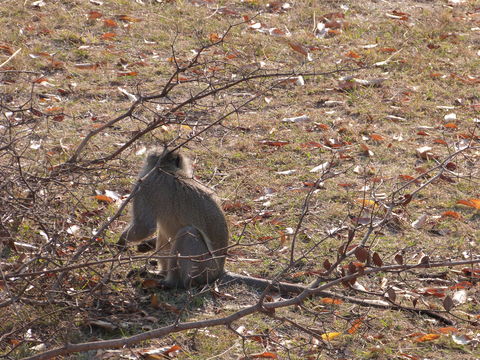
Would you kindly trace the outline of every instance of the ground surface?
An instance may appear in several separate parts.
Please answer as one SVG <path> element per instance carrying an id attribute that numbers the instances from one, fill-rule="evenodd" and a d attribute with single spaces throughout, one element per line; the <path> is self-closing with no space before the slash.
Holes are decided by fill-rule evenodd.
<path id="1" fill-rule="evenodd" d="M 145 152 L 170 140 L 177 145 L 196 135 L 183 149 L 194 161 L 196 177 L 219 193 L 229 222 L 232 242 L 226 267 L 239 273 L 307 284 L 325 271 L 325 259 L 334 264 L 342 245 L 364 243 L 371 255 L 376 252 L 384 264 L 417 263 L 427 255 L 430 261 L 479 259 L 479 123 L 480 113 L 480 3 L 473 1 L 297 1 L 293 2 L 192 0 L 188 1 L 4 1 L 0 8 L 0 174 L 0 241 L 0 348 L 11 360 L 70 343 L 130 336 L 180 320 L 191 321 L 221 317 L 255 303 L 260 293 L 247 286 L 231 285 L 215 290 L 158 292 L 147 279 L 126 276 L 131 268 L 153 267 L 131 249 L 128 261 L 81 264 L 118 258 L 118 252 L 113 245 L 129 218 L 125 211 L 92 243 L 92 235 L 120 207 L 121 199 L 129 193 Z M 448 326 L 432 317 L 406 311 L 386 310 L 314 297 L 297 307 L 286 307 L 273 314 L 255 314 L 225 326 L 186 331 L 143 342 L 129 349 L 90 351 L 65 358 L 162 358 L 154 350 L 166 356 L 193 359 L 277 358 L 282 359 L 479 359 L 479 265 L 442 267 L 359 277 L 352 289 L 339 284 L 329 290 L 360 299 L 381 299 L 384 292 L 393 291 L 399 305 L 434 310 L 453 323 Z M 359 253 L 340 264 L 346 272 L 367 262 Z M 139 96 L 157 95 L 168 89 L 168 95 L 148 98 L 124 118 L 114 119 L 126 113 Z M 446 298 L 454 301 L 453 314 L 446 314 Z M 79 266 L 66 273 L 54 272 L 72 264 Z M 84 147 L 78 147 L 89 133 L 94 135 Z M 290 266 L 293 237 L 295 265 Z M 72 261 L 84 244 L 90 246 Z M 269 302 L 289 297 L 273 295 Z M 197 64 L 190 63 L 202 48 Z M 176 68 L 189 68 L 172 77 Z M 324 281 L 340 276 L 334 271 Z M 71 168 L 59 166 L 70 159 Z"/>

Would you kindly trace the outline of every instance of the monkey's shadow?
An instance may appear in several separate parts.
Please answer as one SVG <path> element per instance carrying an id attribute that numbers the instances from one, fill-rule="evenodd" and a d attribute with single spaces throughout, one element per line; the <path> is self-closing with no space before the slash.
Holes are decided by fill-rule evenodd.
<path id="1" fill-rule="evenodd" d="M 210 311 L 214 312 L 220 305 L 219 302 L 223 296 L 214 288 L 214 284 L 206 285 L 202 287 L 193 287 L 187 290 L 178 288 L 169 288 L 165 287 L 163 282 L 164 278 L 157 270 L 157 265 L 152 263 L 141 269 L 131 270 L 128 276 L 131 285 L 139 297 L 137 303 L 139 310 L 151 316 L 158 317 L 158 322 L 160 326 L 169 324 L 173 321 L 186 321 L 191 317 L 200 312 L 204 313 Z"/>

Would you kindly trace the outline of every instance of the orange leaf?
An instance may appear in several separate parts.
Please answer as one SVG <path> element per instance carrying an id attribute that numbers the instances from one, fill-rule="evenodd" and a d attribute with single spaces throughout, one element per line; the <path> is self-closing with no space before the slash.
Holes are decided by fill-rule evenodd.
<path id="1" fill-rule="evenodd" d="M 370 149 L 369 148 L 366 144 L 361 143 L 360 145 L 359 145 L 362 151 L 368 154 L 369 154 Z"/>
<path id="2" fill-rule="evenodd" d="M 442 139 L 435 139 L 434 138 L 433 143 L 444 145 L 448 145 L 446 141 Z"/>
<path id="3" fill-rule="evenodd" d="M 33 83 L 37 83 L 48 82 L 48 79 L 44 77 L 41 77 L 33 81 Z"/>
<path id="4" fill-rule="evenodd" d="M 449 287 L 450 290 L 456 290 L 463 289 L 467 288 L 467 289 L 471 287 L 472 285 L 472 283 L 468 281 L 463 281 Z"/>
<path id="5" fill-rule="evenodd" d="M 8 55 L 12 55 L 14 52 L 13 48 L 9 47 L 11 46 L 4 45 L 0 45 L 0 50 L 3 50 L 1 51 Z"/>
<path id="6" fill-rule="evenodd" d="M 415 178 L 411 176 L 407 175 L 398 175 L 399 178 L 405 181 L 410 181 L 415 180 Z"/>
<path id="7" fill-rule="evenodd" d="M 103 22 L 104 22 L 104 26 L 114 28 L 114 27 L 118 27 L 118 25 L 114 20 L 110 19 L 104 19 Z"/>
<path id="8" fill-rule="evenodd" d="M 428 288 L 421 292 L 422 295 L 430 296 L 434 296 L 439 298 L 443 298 L 445 295 L 445 289 L 432 288 Z"/>
<path id="9" fill-rule="evenodd" d="M 363 321 L 363 318 L 359 318 L 354 321 L 350 329 L 349 329 L 346 331 L 350 334 L 353 334 L 357 332 L 358 328 L 362 325 Z"/>
<path id="10" fill-rule="evenodd" d="M 238 55 L 231 53 L 229 54 L 228 54 L 224 57 L 228 60 L 234 59 L 238 57 Z"/>
<path id="11" fill-rule="evenodd" d="M 276 359 L 278 358 L 276 354 L 271 352 L 262 352 L 264 353 L 252 354 L 248 357 L 255 358 L 265 358 Z"/>
<path id="12" fill-rule="evenodd" d="M 264 145 L 270 146 L 281 147 L 289 144 L 291 142 L 287 141 L 283 141 L 279 140 L 275 141 L 263 140 L 265 141 L 260 141 L 261 144 Z"/>
<path id="13" fill-rule="evenodd" d="M 109 40 L 114 38 L 116 35 L 116 34 L 112 32 L 109 32 L 105 33 L 101 35 L 101 39 L 105 40 Z"/>
<path id="14" fill-rule="evenodd" d="M 333 29 L 329 28 L 327 32 L 328 34 L 332 36 L 341 34 L 342 32 L 341 30 L 337 29 Z"/>
<path id="15" fill-rule="evenodd" d="M 286 34 L 286 32 L 282 30 L 277 28 L 274 28 L 270 30 L 270 34 L 272 35 L 279 36 L 285 36 Z M 311 48 L 310 50 L 312 50 Z"/>
<path id="16" fill-rule="evenodd" d="M 459 127 L 454 123 L 449 123 L 442 125 L 446 128 L 451 129 L 456 129 Z"/>
<path id="17" fill-rule="evenodd" d="M 301 144 L 302 147 L 314 149 L 312 148 L 322 148 L 323 146 L 323 145 L 317 142 L 312 141 L 305 143 Z"/>
<path id="18" fill-rule="evenodd" d="M 95 19 L 99 18 L 103 16 L 102 13 L 101 13 L 97 11 L 90 11 L 88 15 L 88 18 L 91 19 Z"/>
<path id="19" fill-rule="evenodd" d="M 168 355 L 169 354 L 173 352 L 180 351 L 181 349 L 182 348 L 178 345 L 173 345 L 173 346 L 164 352 L 164 354 Z"/>
<path id="20" fill-rule="evenodd" d="M 421 130 L 417 132 L 417 135 L 424 136 L 428 136 L 430 135 L 426 132 Z"/>
<path id="21" fill-rule="evenodd" d="M 353 51 L 350 51 L 346 53 L 345 56 L 351 58 L 355 59 L 362 58 L 360 57 L 362 56 L 357 53 Z"/>
<path id="22" fill-rule="evenodd" d="M 451 217 L 457 219 L 461 219 L 462 217 L 458 212 L 452 211 L 445 211 L 442 215 L 443 218 L 447 217 Z"/>
<path id="23" fill-rule="evenodd" d="M 450 327 L 452 326 L 448 327 L 442 327 L 438 329 L 438 332 L 445 334 L 452 333 L 452 332 L 456 332 L 459 330 L 454 327 Z"/>
<path id="24" fill-rule="evenodd" d="M 385 48 L 380 48 L 379 51 L 381 52 L 388 53 L 392 53 L 397 51 L 397 49 L 392 47 L 387 47 Z"/>
<path id="25" fill-rule="evenodd" d="M 94 197 L 94 198 L 101 202 L 107 203 L 111 203 L 115 201 L 111 197 L 104 195 L 97 195 L 95 196 Z"/>
<path id="26" fill-rule="evenodd" d="M 143 20 L 136 18 L 126 15 L 119 15 L 118 18 L 120 20 L 128 22 L 139 22 Z"/>
<path id="27" fill-rule="evenodd" d="M 211 33 L 209 36 L 209 40 L 213 43 L 217 42 L 221 40 L 221 37 L 216 33 Z"/>
<path id="28" fill-rule="evenodd" d="M 132 71 L 128 72 L 120 72 L 119 71 L 118 76 L 137 76 L 138 74 L 139 73 L 135 71 Z"/>
<path id="29" fill-rule="evenodd" d="M 320 302 L 324 304 L 334 305 L 338 305 L 343 303 L 343 301 L 339 299 L 330 298 L 326 297 L 328 298 L 321 298 Z"/>
<path id="30" fill-rule="evenodd" d="M 316 129 L 327 130 L 329 129 L 329 126 L 325 124 L 321 123 L 319 123 L 315 122 L 314 125 Z"/>
<path id="31" fill-rule="evenodd" d="M 384 139 L 384 137 L 378 134 L 371 134 L 370 137 L 372 140 L 377 141 L 383 141 Z"/>
<path id="32" fill-rule="evenodd" d="M 50 107 L 45 110 L 47 112 L 52 112 L 61 111 L 64 109 L 61 107 Z"/>
<path id="33" fill-rule="evenodd" d="M 469 199 L 467 200 L 459 200 L 458 199 L 457 204 L 461 204 L 464 205 L 478 209 L 480 209 L 480 199 Z"/>
<path id="34" fill-rule="evenodd" d="M 415 342 L 422 342 L 431 341 L 439 338 L 441 336 L 438 334 L 427 334 L 415 339 Z"/>

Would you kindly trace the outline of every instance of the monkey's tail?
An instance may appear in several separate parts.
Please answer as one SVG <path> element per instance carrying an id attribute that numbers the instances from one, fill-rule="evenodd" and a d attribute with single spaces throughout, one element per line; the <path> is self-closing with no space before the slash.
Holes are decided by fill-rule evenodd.
<path id="1" fill-rule="evenodd" d="M 236 273 L 229 272 L 225 272 L 219 279 L 220 284 L 238 283 L 242 284 L 242 283 L 252 287 L 260 291 L 263 291 L 269 288 L 269 290 L 283 294 L 290 293 L 299 294 L 303 292 L 306 288 L 306 286 L 289 283 L 273 281 L 270 280 L 241 275 Z"/>

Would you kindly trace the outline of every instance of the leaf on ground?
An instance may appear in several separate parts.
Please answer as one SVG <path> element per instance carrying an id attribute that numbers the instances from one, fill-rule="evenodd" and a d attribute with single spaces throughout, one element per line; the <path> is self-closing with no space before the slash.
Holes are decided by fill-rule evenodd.
<path id="1" fill-rule="evenodd" d="M 376 206 L 376 202 L 374 200 L 359 198 L 358 198 L 354 200 L 354 202 L 361 205 L 361 206 L 368 207 L 374 207 Z"/>
<path id="2" fill-rule="evenodd" d="M 384 137 L 378 134 L 374 134 L 376 133 L 372 134 L 371 133 L 370 138 L 373 140 L 379 142 L 384 141 L 385 139 Z"/>
<path id="3" fill-rule="evenodd" d="M 446 334 L 458 332 L 458 329 L 450 326 L 451 327 L 442 327 L 437 329 L 437 331 L 443 334 Z"/>
<path id="4" fill-rule="evenodd" d="M 263 145 L 270 146 L 278 147 L 282 147 L 291 143 L 289 141 L 277 140 L 265 140 L 258 142 Z"/>
<path id="5" fill-rule="evenodd" d="M 459 200 L 458 199 L 457 204 L 467 205 L 466 206 L 475 208 L 476 209 L 480 209 L 480 199 L 472 198 L 472 199 L 463 200 Z"/>
<path id="6" fill-rule="evenodd" d="M 366 248 L 362 246 L 358 246 L 355 250 L 354 254 L 357 259 L 362 262 L 366 262 L 369 256 L 369 252 Z M 370 223 L 370 219 L 368 217 L 368 219 Z"/>
<path id="7" fill-rule="evenodd" d="M 403 256 L 400 254 L 396 254 L 394 258 L 396 262 L 400 265 L 403 265 L 404 261 Z"/>
<path id="8" fill-rule="evenodd" d="M 118 27 L 118 25 L 115 20 L 109 19 L 104 19 L 103 22 L 105 27 L 109 27 L 112 28 Z"/>
<path id="9" fill-rule="evenodd" d="M 178 345 L 174 345 L 168 349 L 165 352 L 164 350 L 164 354 L 168 355 L 174 352 L 176 352 L 182 350 L 182 348 Z"/>
<path id="10" fill-rule="evenodd" d="M 108 32 L 106 33 L 105 33 L 101 35 L 101 39 L 106 40 L 110 40 L 114 38 L 115 36 L 116 38 L 116 34 L 112 32 Z"/>
<path id="11" fill-rule="evenodd" d="M 287 44 L 295 51 L 305 56 L 306 58 L 309 54 L 308 49 L 303 45 L 297 42 L 289 41 L 287 41 Z"/>
<path id="12" fill-rule="evenodd" d="M 358 59 L 362 57 L 362 56 L 354 51 L 350 51 L 346 53 L 345 56 L 353 59 Z"/>
<path id="13" fill-rule="evenodd" d="M 462 219 L 462 215 L 457 212 L 453 211 L 446 211 L 441 214 L 442 218 L 450 217 L 456 219 Z"/>
<path id="14" fill-rule="evenodd" d="M 216 33 L 211 33 L 210 35 L 209 33 L 209 38 L 210 42 L 215 43 L 220 41 L 221 39 L 221 37 Z"/>
<path id="15" fill-rule="evenodd" d="M 90 11 L 88 14 L 88 18 L 91 19 L 97 19 L 102 17 L 103 15 L 103 14 L 97 11 Z"/>
<path id="16" fill-rule="evenodd" d="M 104 195 L 95 195 L 94 198 L 100 202 L 107 203 L 113 203 L 115 200 L 108 196 Z"/>
<path id="17" fill-rule="evenodd" d="M 357 332 L 360 327 L 363 323 L 363 318 L 358 318 L 360 319 L 356 319 L 352 324 L 352 326 L 346 331 L 350 334 L 353 334 Z"/>
<path id="18" fill-rule="evenodd" d="M 275 353 L 269 352 L 264 352 L 262 353 L 252 354 L 248 357 L 251 358 L 258 359 L 262 358 L 271 359 L 277 359 L 278 357 Z"/>
<path id="19" fill-rule="evenodd" d="M 130 71 L 128 72 L 119 72 L 117 75 L 120 77 L 131 76 L 131 77 L 139 75 L 137 71 Z"/>
<path id="20" fill-rule="evenodd" d="M 434 334 L 430 333 L 432 334 L 426 334 L 422 336 L 421 336 L 414 340 L 416 342 L 425 342 L 434 340 L 439 338 L 441 336 L 438 334 Z"/>
<path id="21" fill-rule="evenodd" d="M 116 17 L 120 20 L 127 22 L 138 22 L 142 21 L 141 19 L 137 18 L 127 15 L 119 15 Z"/>
<path id="22" fill-rule="evenodd" d="M 383 262 L 380 256 L 377 252 L 374 252 L 372 256 L 372 260 L 375 265 L 379 267 L 381 267 L 383 264 Z"/>
<path id="23" fill-rule="evenodd" d="M 331 305 L 339 305 L 343 303 L 344 302 L 340 299 L 330 298 L 326 297 L 328 298 L 321 298 L 320 303 Z"/>
<path id="24" fill-rule="evenodd" d="M 331 333 L 326 333 L 321 335 L 322 339 L 326 341 L 330 341 L 343 334 L 339 332 L 329 332 Z"/>
<path id="25" fill-rule="evenodd" d="M 427 296 L 433 296 L 438 298 L 442 298 L 446 295 L 445 294 L 446 289 L 442 288 L 428 288 L 417 291 L 421 294 Z"/>

